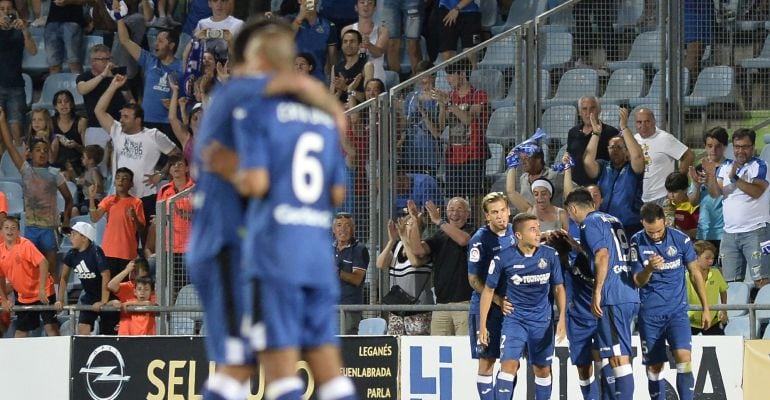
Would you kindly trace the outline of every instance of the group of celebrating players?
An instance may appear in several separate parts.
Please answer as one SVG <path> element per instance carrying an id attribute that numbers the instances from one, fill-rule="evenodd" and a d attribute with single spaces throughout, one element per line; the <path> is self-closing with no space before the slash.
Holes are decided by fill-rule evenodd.
<path id="1" fill-rule="evenodd" d="M 568 337 L 571 363 L 577 368 L 581 393 L 584 399 L 632 399 L 634 390 L 631 333 L 632 320 L 636 315 L 641 340 L 643 361 L 647 368 L 649 395 L 653 400 L 666 399 L 664 382 L 659 376 L 667 359 L 666 341 L 676 361 L 677 374 L 676 385 L 680 399 L 693 399 L 694 380 L 691 364 L 691 335 L 685 271 L 689 271 L 691 280 L 704 309 L 702 321 L 704 328 L 709 326 L 711 316 L 705 292 L 704 280 L 697 267 L 695 250 L 688 236 L 675 228 L 666 226 L 663 208 L 655 203 L 646 203 L 640 210 L 643 229 L 629 239 L 617 217 L 599 211 L 589 190 L 580 187 L 566 197 L 565 206 L 571 218 L 570 232 L 558 231 L 541 232 L 536 215 L 521 212 L 509 223 L 510 214 L 507 196 L 501 193 L 490 193 L 481 201 L 487 224 L 475 233 L 469 245 L 468 276 L 486 283 L 482 291 L 473 291 L 470 311 L 471 353 L 479 362 L 477 388 L 481 400 L 512 399 L 519 362 L 525 350 L 535 376 L 535 399 L 551 399 L 551 365 L 555 342 Z M 558 308 L 558 318 L 554 331 L 552 297 Z M 494 380 L 492 375 L 495 362 L 499 358 L 502 367 Z M 600 370 L 601 383 L 595 382 L 593 370 L 594 362 Z"/>

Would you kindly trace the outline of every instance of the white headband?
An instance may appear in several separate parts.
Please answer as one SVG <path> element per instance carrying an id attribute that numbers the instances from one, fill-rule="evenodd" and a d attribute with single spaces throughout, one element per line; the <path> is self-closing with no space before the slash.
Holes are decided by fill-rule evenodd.
<path id="1" fill-rule="evenodd" d="M 531 185 L 531 190 L 533 193 L 537 187 L 546 188 L 552 196 L 554 192 L 552 184 L 550 184 L 547 180 L 541 179 L 536 179 Z"/>

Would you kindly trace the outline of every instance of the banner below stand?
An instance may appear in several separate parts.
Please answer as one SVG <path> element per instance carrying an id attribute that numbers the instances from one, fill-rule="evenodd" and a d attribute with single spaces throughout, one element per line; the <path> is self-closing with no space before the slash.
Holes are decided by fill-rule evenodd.
<path id="1" fill-rule="evenodd" d="M 71 381 L 70 400 L 133 400 L 137 399 L 158 400 L 200 400 L 203 382 L 215 371 L 215 364 L 207 361 L 202 337 L 162 336 L 158 337 L 73 337 L 70 371 Z M 345 367 L 342 372 L 353 380 L 361 399 L 397 399 L 398 357 L 398 340 L 394 337 L 354 337 L 341 337 L 342 350 Z M 308 382 L 306 398 L 314 399 L 317 387 L 304 361 L 297 365 L 300 375 Z M 261 372 L 252 382 L 252 394 L 248 400 L 258 400 L 263 398 L 265 386 Z"/>

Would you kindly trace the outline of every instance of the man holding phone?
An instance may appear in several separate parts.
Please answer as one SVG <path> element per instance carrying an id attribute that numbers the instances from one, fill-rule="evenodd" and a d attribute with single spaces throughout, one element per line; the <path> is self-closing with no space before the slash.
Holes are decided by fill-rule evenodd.
<path id="1" fill-rule="evenodd" d="M 91 69 L 79 75 L 76 79 L 78 92 L 83 96 L 88 120 L 88 125 L 86 136 L 97 137 L 104 137 L 103 142 L 95 143 L 104 146 L 108 137 L 107 132 L 103 131 L 95 114 L 95 108 L 99 99 L 108 88 L 114 76 L 118 74 L 126 75 L 126 66 L 120 67 L 113 65 L 110 48 L 102 44 L 98 44 L 91 47 L 88 52 Z M 114 119 L 119 120 L 121 110 L 125 104 L 133 100 L 130 92 L 127 88 L 121 91 L 121 95 L 114 96 L 108 106 L 107 111 Z M 94 132 L 95 128 L 103 132 Z"/>
<path id="2" fill-rule="evenodd" d="M 26 110 L 26 99 L 22 74 L 22 62 L 25 51 L 34 56 L 37 52 L 36 44 L 27 27 L 25 22 L 19 18 L 13 2 L 9 0 L 0 0 L 0 44 L 0 57 L 3 61 L 3 68 L 0 68 L 0 105 L 6 112 L 12 135 L 15 142 L 20 143 L 22 135 L 22 127 Z"/>

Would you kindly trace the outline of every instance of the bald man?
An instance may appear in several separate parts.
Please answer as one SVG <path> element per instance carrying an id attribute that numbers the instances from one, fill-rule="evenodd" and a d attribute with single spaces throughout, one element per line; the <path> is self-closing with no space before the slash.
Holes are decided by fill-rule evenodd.
<path id="1" fill-rule="evenodd" d="M 583 161 L 585 150 L 593 136 L 599 136 L 599 141 L 595 159 L 610 161 L 610 157 L 608 149 L 610 139 L 619 135 L 620 133 L 617 128 L 604 123 L 598 118 L 601 111 L 601 106 L 598 100 L 595 96 L 583 96 L 578 101 L 580 120 L 578 124 L 569 130 L 567 138 L 567 151 L 572 157 L 575 163 L 572 169 L 573 180 L 577 185 L 585 186 L 596 182 L 596 178 L 588 176 L 585 169 Z M 547 132 L 550 134 L 555 134 L 555 132 Z"/>
<path id="2" fill-rule="evenodd" d="M 634 137 L 641 146 L 645 164 L 642 200 L 644 202 L 655 202 L 661 205 L 666 198 L 665 179 L 670 173 L 675 171 L 675 163 L 679 161 L 679 171 L 686 174 L 694 159 L 694 152 L 672 135 L 656 126 L 655 114 L 649 109 L 643 108 L 636 112 L 635 119 L 636 133 Z"/>

